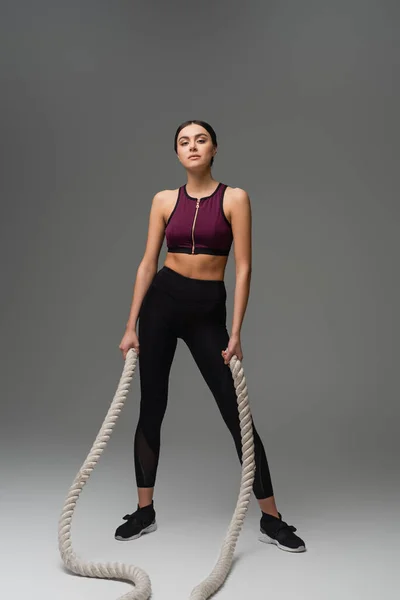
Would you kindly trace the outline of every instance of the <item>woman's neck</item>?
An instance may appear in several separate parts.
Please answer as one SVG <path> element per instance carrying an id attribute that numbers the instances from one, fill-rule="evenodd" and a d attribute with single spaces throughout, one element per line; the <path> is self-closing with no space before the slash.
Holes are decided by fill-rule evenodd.
<path id="1" fill-rule="evenodd" d="M 190 195 L 197 196 L 201 195 L 204 196 L 210 191 L 212 192 L 218 182 L 213 178 L 211 174 L 200 174 L 197 176 L 192 173 L 188 174 L 186 187 L 187 191 Z"/>

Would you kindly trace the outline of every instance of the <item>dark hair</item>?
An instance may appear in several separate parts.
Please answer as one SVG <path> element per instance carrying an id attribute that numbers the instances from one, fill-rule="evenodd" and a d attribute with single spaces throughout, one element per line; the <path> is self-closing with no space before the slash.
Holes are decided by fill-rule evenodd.
<path id="1" fill-rule="evenodd" d="M 210 124 L 204 121 L 200 120 L 188 120 L 179 125 L 175 134 L 174 141 L 174 150 L 177 154 L 177 139 L 180 131 L 185 127 L 191 124 L 197 124 L 201 126 L 207 130 L 211 137 L 212 142 L 214 146 L 217 146 L 217 139 L 216 134 L 214 130 Z M 215 160 L 213 156 L 210 163 L 210 168 Z"/>

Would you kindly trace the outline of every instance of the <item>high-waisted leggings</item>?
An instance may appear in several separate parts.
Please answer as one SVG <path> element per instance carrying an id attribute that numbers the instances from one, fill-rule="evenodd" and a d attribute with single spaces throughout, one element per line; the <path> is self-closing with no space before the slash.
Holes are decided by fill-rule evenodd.
<path id="1" fill-rule="evenodd" d="M 179 337 L 186 343 L 204 379 L 217 403 L 220 413 L 232 436 L 241 465 L 242 463 L 242 446 L 237 397 L 229 364 L 225 364 L 221 351 L 227 349 L 229 336 L 226 326 L 226 288 L 223 280 L 205 280 L 186 277 L 164 265 L 156 274 L 143 300 L 139 315 L 138 334 L 140 347 L 138 359 L 140 379 L 140 414 L 134 438 L 134 456 L 137 487 L 154 487 L 159 459 L 161 428 L 167 405 L 170 370 Z M 253 489 L 256 499 L 263 499 L 273 495 L 273 491 L 269 468 L 264 447 L 253 421 L 253 430 L 256 468 Z"/>

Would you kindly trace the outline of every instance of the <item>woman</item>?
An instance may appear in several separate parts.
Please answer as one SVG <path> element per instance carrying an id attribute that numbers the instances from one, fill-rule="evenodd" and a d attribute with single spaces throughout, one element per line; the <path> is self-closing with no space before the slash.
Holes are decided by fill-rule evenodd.
<path id="1" fill-rule="evenodd" d="M 233 355 L 243 359 L 240 334 L 249 294 L 251 274 L 251 209 L 249 196 L 243 189 L 230 187 L 213 179 L 211 169 L 217 150 L 216 133 L 207 122 L 192 120 L 179 125 L 175 135 L 174 149 L 187 174 L 187 183 L 178 189 L 158 192 L 153 198 L 145 253 L 137 271 L 132 304 L 126 330 L 119 347 L 125 360 L 128 349 L 134 347 L 138 354 L 141 394 L 140 413 L 134 440 L 135 469 L 138 492 L 138 506 L 136 511 L 123 517 L 126 522 L 116 528 L 115 539 L 130 540 L 156 529 L 153 496 L 160 449 L 160 431 L 167 404 L 169 373 L 179 337 L 186 343 L 216 401 L 221 414 L 232 435 L 239 458 L 242 463 L 241 436 L 236 394 L 229 362 Z M 296 528 L 284 522 L 276 507 L 268 464 L 263 444 L 253 423 L 256 469 L 253 490 L 262 511 L 260 540 L 276 544 L 279 548 L 296 552 L 305 550 L 305 544 L 294 532 Z M 223 276 L 233 240 L 236 270 L 233 322 L 230 337 L 226 327 L 226 290 Z M 157 272 L 158 260 L 165 234 L 168 250 L 164 266 Z"/>

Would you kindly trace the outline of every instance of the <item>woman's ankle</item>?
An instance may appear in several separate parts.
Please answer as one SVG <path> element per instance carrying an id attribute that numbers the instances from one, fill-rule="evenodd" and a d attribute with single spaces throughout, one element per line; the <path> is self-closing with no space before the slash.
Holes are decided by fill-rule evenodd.
<path id="1" fill-rule="evenodd" d="M 137 488 L 138 500 L 138 504 L 140 508 L 143 508 L 152 504 L 153 500 L 154 491 L 154 487 L 146 487 L 142 488 Z"/>

